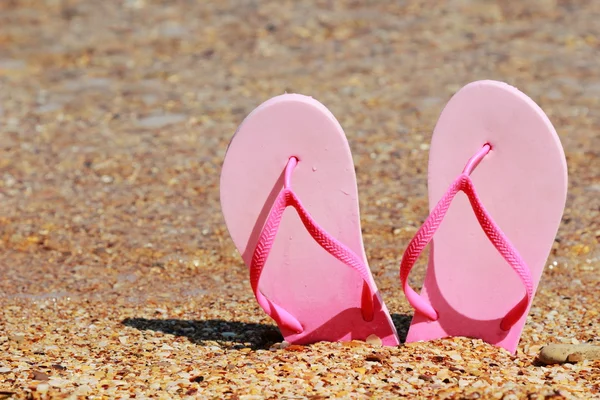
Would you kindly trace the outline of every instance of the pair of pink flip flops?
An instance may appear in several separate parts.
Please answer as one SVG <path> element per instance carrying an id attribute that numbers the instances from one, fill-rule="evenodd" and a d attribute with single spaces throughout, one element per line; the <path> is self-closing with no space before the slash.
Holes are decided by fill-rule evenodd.
<path id="1" fill-rule="evenodd" d="M 430 146 L 428 182 L 430 215 L 408 246 L 401 261 L 400 280 L 406 296 L 415 311 L 406 342 L 457 336 L 479 338 L 515 353 L 539 281 L 562 217 L 567 193 L 567 166 L 561 143 L 548 117 L 530 98 L 508 84 L 492 81 L 477 81 L 466 86 L 453 96 L 439 117 Z M 243 121 L 227 149 L 221 177 L 221 205 L 228 229 L 250 272 L 250 282 L 258 303 L 278 325 L 286 341 L 301 344 L 319 341 L 363 340 L 374 334 L 386 345 L 399 345 L 399 337 L 371 274 L 363 247 L 355 172 L 348 142 L 338 120 L 319 102 L 303 95 L 285 94 L 264 102 Z M 428 268 L 420 295 L 408 286 L 408 274 L 426 244 L 430 244 Z"/>

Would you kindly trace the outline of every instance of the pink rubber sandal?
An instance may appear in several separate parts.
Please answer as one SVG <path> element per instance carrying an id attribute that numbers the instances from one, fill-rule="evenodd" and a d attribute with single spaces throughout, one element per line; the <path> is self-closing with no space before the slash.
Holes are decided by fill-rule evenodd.
<path id="1" fill-rule="evenodd" d="M 539 281 L 564 211 L 567 189 L 567 164 L 560 141 L 547 115 L 528 97 L 508 84 L 492 81 L 480 81 L 469 84 L 453 96 L 443 111 L 434 131 L 430 151 L 428 183 L 431 214 L 409 244 L 401 261 L 400 277 L 404 292 L 415 313 L 407 337 L 407 342 L 436 339 L 451 336 L 479 338 L 515 353 Z M 408 275 L 419 255 L 431 241 L 428 267 L 421 295 L 417 294 L 408 284 Z M 467 196 L 455 196 L 460 191 Z"/>
<path id="2" fill-rule="evenodd" d="M 356 180 L 353 161 L 345 134 L 334 116 L 318 101 L 306 96 L 286 94 L 271 99 L 259 106 L 245 119 L 232 139 L 226 154 L 221 176 L 221 205 L 227 227 L 236 246 L 250 270 L 251 285 L 259 305 L 278 325 L 286 341 L 299 344 L 328 341 L 366 340 L 371 334 L 379 337 L 384 345 L 399 345 L 398 337 L 390 316 L 379 294 L 367 263 L 362 241 Z"/>

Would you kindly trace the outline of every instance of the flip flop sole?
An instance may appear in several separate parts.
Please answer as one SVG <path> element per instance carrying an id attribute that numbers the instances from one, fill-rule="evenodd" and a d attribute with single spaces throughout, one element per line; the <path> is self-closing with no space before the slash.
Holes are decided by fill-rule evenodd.
<path id="1" fill-rule="evenodd" d="M 527 96 L 513 87 L 497 81 L 478 81 L 468 85 L 455 94 L 444 109 L 435 128 L 430 149 L 428 182 L 430 209 L 434 207 L 463 169 L 467 161 L 486 144 L 491 145 L 491 149 L 471 175 L 476 190 L 485 208 L 528 265 L 536 289 L 548 257 L 564 211 L 567 189 L 567 166 L 562 146 L 553 126 L 543 111 Z M 521 335 L 527 313 L 508 331 L 500 329 L 500 321 L 523 297 L 525 291 L 522 282 L 490 242 L 482 230 L 466 197 L 460 192 L 450 207 L 431 244 L 428 268 L 421 295 L 430 302 L 440 317 L 434 322 L 419 313 L 415 314 L 406 341 L 428 340 L 452 336 L 462 336 L 479 338 L 514 352 Z"/>
<path id="2" fill-rule="evenodd" d="M 368 266 L 362 242 L 356 181 L 353 161 L 345 134 L 336 119 L 321 103 L 307 96 L 286 94 L 267 101 L 254 110 L 243 122 L 234 136 L 227 151 L 221 175 L 221 204 L 227 227 L 234 242 L 245 262 L 249 266 L 261 232 L 275 199 L 283 187 L 284 170 L 290 158 L 295 157 L 299 160 L 292 177 L 292 188 L 307 210 L 323 229 L 354 252 Z M 287 208 L 284 214 L 260 281 L 260 291 L 270 300 L 283 307 L 302 324 L 304 332 L 297 334 L 279 326 L 287 342 L 308 343 L 319 341 L 365 340 L 371 333 L 381 338 L 385 345 L 398 345 L 398 339 L 389 314 L 378 293 L 374 296 L 376 312 L 372 321 L 368 322 L 363 319 L 360 308 L 363 281 L 358 273 L 332 256 L 314 241 L 293 209 Z M 369 272 L 372 288 L 376 287 Z"/>

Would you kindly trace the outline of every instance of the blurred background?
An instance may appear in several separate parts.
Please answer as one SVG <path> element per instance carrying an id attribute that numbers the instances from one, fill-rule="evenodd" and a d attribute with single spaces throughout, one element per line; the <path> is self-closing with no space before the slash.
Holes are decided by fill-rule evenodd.
<path id="1" fill-rule="evenodd" d="M 2 272 L 0 295 L 10 298 L 83 298 L 134 302 L 210 295 L 215 287 L 231 291 L 232 298 L 253 304 L 244 267 L 227 234 L 219 211 L 218 188 L 220 166 L 228 143 L 239 123 L 252 109 L 270 97 L 289 91 L 313 96 L 333 111 L 348 134 L 357 169 L 365 245 L 381 290 L 391 290 L 401 299 L 396 277 L 400 253 L 427 213 L 426 188 L 428 145 L 437 117 L 450 96 L 465 84 L 478 79 L 497 79 L 516 86 L 534 99 L 546 111 L 561 137 L 569 162 L 571 185 L 567 208 L 552 258 L 583 268 L 598 262 L 600 190 L 599 172 L 600 80 L 600 2 L 592 0 L 470 1 L 355 1 L 29 0 L 1 0 L 0 5 L 0 244 Z"/>

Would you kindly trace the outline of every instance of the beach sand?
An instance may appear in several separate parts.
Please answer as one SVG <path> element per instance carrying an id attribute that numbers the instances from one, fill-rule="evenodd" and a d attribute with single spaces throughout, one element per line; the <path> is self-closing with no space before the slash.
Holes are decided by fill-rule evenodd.
<path id="1" fill-rule="evenodd" d="M 534 361 L 542 346 L 551 343 L 600 343 L 600 64 L 600 1 L 535 0 L 526 2 L 438 1 L 166 1 L 18 0 L 0 2 L 0 398 L 178 398 L 182 397 L 248 399 L 399 398 L 495 399 L 600 398 L 600 361 L 543 366 Z M 219 170 L 229 141 L 244 116 L 268 98 L 287 92 L 312 95 L 332 111 L 346 131 L 356 164 L 365 247 L 375 279 L 403 337 L 413 313 L 404 298 L 397 278 L 403 250 L 428 213 L 426 178 L 429 140 L 444 103 L 462 86 L 477 79 L 503 80 L 526 92 L 544 109 L 560 134 L 569 166 L 569 194 L 564 217 L 515 356 L 478 340 L 456 338 L 385 348 L 358 342 L 282 347 L 278 329 L 257 305 L 250 288 L 247 271 L 226 230 L 219 208 Z M 426 257 L 422 257 L 410 278 L 417 289 L 422 281 Z"/>

